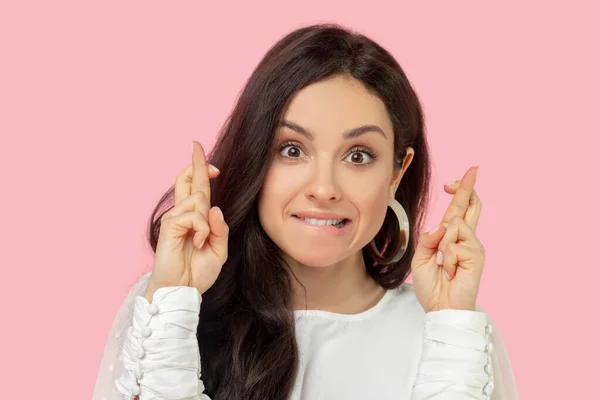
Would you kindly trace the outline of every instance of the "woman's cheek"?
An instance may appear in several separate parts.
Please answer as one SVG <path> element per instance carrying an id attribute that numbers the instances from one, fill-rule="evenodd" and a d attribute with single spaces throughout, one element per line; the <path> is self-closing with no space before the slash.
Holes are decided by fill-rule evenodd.
<path id="1" fill-rule="evenodd" d="M 371 221 L 375 225 L 379 226 L 383 221 L 387 212 L 389 187 L 381 178 L 377 179 L 371 177 L 362 182 L 355 180 L 353 185 L 349 185 L 347 195 L 358 210 L 362 220 Z"/>
<path id="2" fill-rule="evenodd" d="M 276 161 L 272 165 L 268 172 L 264 182 L 262 192 L 264 196 L 268 196 L 270 198 L 265 200 L 273 202 L 282 201 L 288 201 L 290 196 L 294 196 L 301 189 L 307 176 L 307 167 L 301 164 L 288 164 Z"/>

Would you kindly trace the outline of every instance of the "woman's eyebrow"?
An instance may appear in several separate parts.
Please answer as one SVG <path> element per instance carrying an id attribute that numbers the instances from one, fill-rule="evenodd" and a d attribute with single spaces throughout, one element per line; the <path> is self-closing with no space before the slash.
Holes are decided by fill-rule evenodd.
<path id="1" fill-rule="evenodd" d="M 375 125 L 366 125 L 351 129 L 343 133 L 343 138 L 348 139 L 353 138 L 359 136 L 368 132 L 378 132 L 386 138 L 388 137 L 383 130 L 379 126 Z M 314 140 L 314 136 L 308 129 L 304 128 L 298 124 L 287 120 L 283 120 L 279 123 L 278 127 L 286 127 L 293 130 L 298 133 L 304 136 L 311 141 Z"/>

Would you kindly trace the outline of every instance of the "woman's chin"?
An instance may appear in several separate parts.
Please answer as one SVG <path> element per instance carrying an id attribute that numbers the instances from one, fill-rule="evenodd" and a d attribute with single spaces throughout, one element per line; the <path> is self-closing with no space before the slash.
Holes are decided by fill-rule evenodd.
<path id="1" fill-rule="evenodd" d="M 291 252 L 287 255 L 297 262 L 303 265 L 313 267 L 325 267 L 333 265 L 343 260 L 347 255 L 347 253 L 340 252 L 339 254 L 335 254 L 330 251 L 324 252 L 319 252 L 312 250 L 314 251 L 300 252 Z"/>

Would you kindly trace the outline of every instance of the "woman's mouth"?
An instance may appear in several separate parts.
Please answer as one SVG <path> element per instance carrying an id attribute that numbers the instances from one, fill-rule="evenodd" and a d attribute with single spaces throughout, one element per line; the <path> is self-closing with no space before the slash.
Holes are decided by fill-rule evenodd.
<path id="1" fill-rule="evenodd" d="M 349 220 L 345 218 L 341 219 L 325 219 L 309 218 L 301 217 L 294 215 L 294 217 L 311 225 L 316 226 L 332 226 L 339 229 L 343 228 Z"/>
<path id="2" fill-rule="evenodd" d="M 310 213 L 299 213 L 299 215 L 293 214 L 292 216 L 292 220 L 298 222 L 298 228 L 303 230 L 307 229 L 309 234 L 325 235 L 337 237 L 346 235 L 351 229 L 351 220 L 335 214 L 327 213 Z"/>

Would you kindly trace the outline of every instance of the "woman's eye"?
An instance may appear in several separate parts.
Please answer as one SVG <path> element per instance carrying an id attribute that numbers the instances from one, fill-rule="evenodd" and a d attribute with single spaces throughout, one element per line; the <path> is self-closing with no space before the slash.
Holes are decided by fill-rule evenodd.
<path id="1" fill-rule="evenodd" d="M 372 157 L 367 153 L 363 151 L 352 151 L 346 159 L 348 162 L 361 165 L 363 164 L 367 164 L 371 162 L 373 157 Z"/>
<path id="2" fill-rule="evenodd" d="M 283 146 L 280 150 L 280 155 L 281 155 L 287 158 L 299 158 L 303 155 L 302 151 L 298 146 L 294 145 L 285 145 L 287 146 Z"/>

